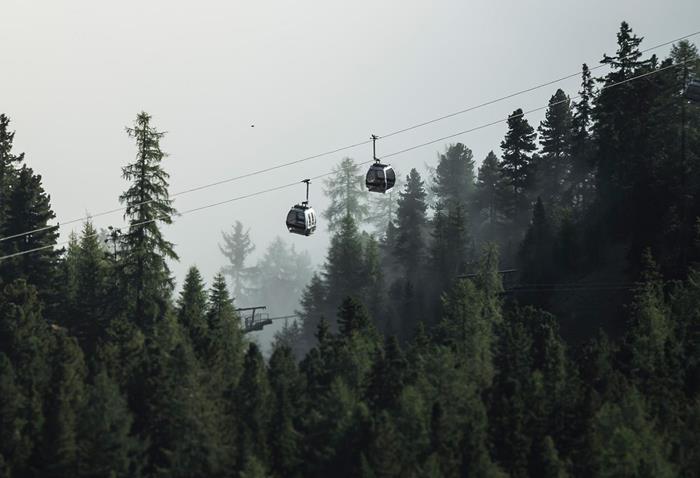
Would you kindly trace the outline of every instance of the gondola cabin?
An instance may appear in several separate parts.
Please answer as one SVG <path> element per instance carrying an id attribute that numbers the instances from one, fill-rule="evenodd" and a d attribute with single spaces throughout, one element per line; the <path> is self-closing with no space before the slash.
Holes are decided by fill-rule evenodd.
<path id="1" fill-rule="evenodd" d="M 370 192 L 379 192 L 384 193 L 393 187 L 396 180 L 396 176 L 393 168 L 389 165 L 382 164 L 378 162 L 370 166 L 366 176 L 366 186 Z"/>
<path id="2" fill-rule="evenodd" d="M 289 232 L 292 233 L 308 236 L 314 232 L 316 228 L 316 216 L 313 208 L 304 203 L 294 205 L 290 210 L 287 216 L 286 223 Z"/>
<path id="3" fill-rule="evenodd" d="M 693 102 L 700 103 L 700 80 L 694 79 L 689 82 L 686 88 L 685 97 Z"/>

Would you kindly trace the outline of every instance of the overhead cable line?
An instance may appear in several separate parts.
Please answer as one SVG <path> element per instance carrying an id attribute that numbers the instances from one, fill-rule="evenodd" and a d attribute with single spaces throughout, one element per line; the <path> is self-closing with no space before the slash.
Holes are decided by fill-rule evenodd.
<path id="1" fill-rule="evenodd" d="M 398 130 L 379 136 L 378 139 L 383 139 L 406 132 L 450 118 L 488 106 L 501 102 L 505 100 L 549 86 L 571 78 L 580 77 L 581 71 L 575 73 L 569 74 L 556 79 L 527 88 L 483 103 L 460 110 Z M 656 45 L 638 52 L 640 55 L 648 52 L 677 42 L 700 34 L 700 30 L 696 32 Z M 589 71 L 593 71 L 609 65 L 602 63 L 593 67 L 589 67 Z M 636 55 L 636 52 L 632 54 L 619 59 L 624 59 Z"/>
<path id="2" fill-rule="evenodd" d="M 372 140 L 366 140 L 288 162 L 282 163 L 266 168 L 213 182 L 176 192 L 170 196 L 172 198 L 258 175 L 358 147 L 369 144 Z M 579 76 L 581 72 L 574 73 L 527 88 L 489 101 L 419 123 L 399 130 L 392 131 L 376 138 L 383 139 L 393 136 L 469 112 L 530 92 Z M 123 211 L 127 208 L 125 206 L 103 211 L 67 221 L 4 237 L 0 237 L 1 242 L 47 230 L 58 228 L 90 219 Z M 695 32 L 651 47 L 638 52 L 643 54 L 648 52 L 700 34 L 700 30 Z M 443 138 L 448 139 L 454 136 L 490 126 L 503 122 L 500 120 L 493 123 L 481 126 L 475 129 L 465 131 Z M 591 72 L 604 67 L 608 64 L 601 64 L 588 68 Z M 148 200 L 133 204 L 134 207 L 154 202 L 153 200 Z M 525 114 L 547 108 L 543 107 L 523 113 Z M 431 142 L 412 148 L 414 149 L 431 144 Z M 412 149 L 401 151 L 406 152 Z"/>
<path id="3" fill-rule="evenodd" d="M 572 100 L 580 98 L 581 94 L 557 101 L 549 103 L 546 105 L 528 110 L 521 113 L 511 115 L 504 119 L 503 118 L 465 130 L 460 131 L 455 133 L 432 140 L 400 150 L 383 156 L 379 159 L 383 159 L 398 155 L 439 142 L 489 127 L 498 124 L 502 123 L 508 119 L 522 117 L 528 114 L 544 110 L 550 107 L 569 102 Z M 640 79 L 674 68 L 684 65 L 692 60 L 686 60 L 686 61 L 664 67 L 654 70 L 617 82 L 601 87 L 599 91 L 605 90 Z"/>
<path id="4" fill-rule="evenodd" d="M 515 115 L 466 130 L 423 143 L 382 156 L 380 159 L 391 157 L 448 139 L 501 123 L 511 118 L 520 116 L 547 108 L 570 100 L 568 99 L 556 102 Z M 209 204 L 174 214 L 174 216 L 179 217 L 191 213 L 217 206 L 234 202 L 244 199 L 298 185 L 298 181 L 288 184 L 259 191 L 245 195 Z M 642 74 L 602 87 L 601 90 L 610 88 L 636 80 L 644 78 L 682 65 L 692 60 L 671 65 Z M 67 240 L 53 245 L 49 245 L 18 252 L 0 257 L 0 261 L 6 259 L 12 258 L 58 246 L 66 245 L 71 241 Z M 156 218 L 128 225 L 127 227 L 131 228 L 173 217 L 171 216 L 160 216 Z M 311 180 L 319 179 L 334 174 L 334 170 L 312 177 Z M 373 160 L 357 163 L 361 165 L 372 163 Z M 17 237 L 21 235 L 26 235 L 32 232 L 28 232 L 23 234 L 7 237 Z M 51 226 L 39 230 L 44 230 L 57 226 Z M 100 235 L 95 233 L 94 236 Z"/>

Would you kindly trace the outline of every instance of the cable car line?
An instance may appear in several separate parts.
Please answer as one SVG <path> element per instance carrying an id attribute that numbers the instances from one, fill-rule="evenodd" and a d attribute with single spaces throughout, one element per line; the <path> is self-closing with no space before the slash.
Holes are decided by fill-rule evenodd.
<path id="1" fill-rule="evenodd" d="M 174 214 L 179 217 L 194 212 L 252 197 L 262 194 L 298 185 L 298 181 L 280 186 L 263 190 L 191 209 Z M 448 139 L 491 126 L 507 121 L 508 117 L 446 136 L 391 153 L 385 155 L 379 159 L 391 157 Z M 602 87 L 600 90 L 607 89 L 671 69 L 685 64 L 693 60 L 686 61 L 661 68 Z M 10 254 L 0 257 L 0 261 L 51 248 L 68 244 L 71 241 L 67 240 L 56 244 L 44 246 Z M 54 225 L 0 239 L 0 241 L 58 227 Z M 167 218 L 162 216 L 157 218 L 128 225 L 129 229 Z M 567 99 L 530 110 L 519 115 L 509 116 L 515 117 L 548 108 L 548 107 L 571 99 Z M 334 170 L 311 178 L 310 180 L 319 179 L 334 174 Z M 362 165 L 372 163 L 375 159 L 357 164 Z M 370 140 L 357 144 L 368 144 Z M 94 216 L 87 216 L 86 219 Z"/>
<path id="2" fill-rule="evenodd" d="M 459 136 L 502 123 L 511 118 L 523 117 L 528 114 L 546 109 L 552 106 L 558 105 L 581 97 L 577 95 L 539 107 L 528 110 L 518 114 L 511 115 L 504 119 L 497 120 L 472 128 L 458 132 L 432 140 L 407 148 L 385 155 L 379 159 L 382 159 L 398 155 L 458 136 Z M 689 62 L 695 60 L 686 60 L 686 61 L 670 65 L 654 70 L 614 83 L 601 87 L 599 91 L 611 88 L 653 75 L 657 73 L 682 66 Z"/>
<path id="3" fill-rule="evenodd" d="M 426 121 L 398 130 L 379 136 L 380 140 L 409 131 L 447 119 L 488 106 L 498 103 L 502 101 L 552 85 L 568 79 L 579 77 L 582 71 L 580 71 L 524 89 L 495 99 L 448 114 Z M 643 54 L 648 52 L 700 34 L 700 30 L 695 32 L 639 51 L 639 53 Z M 607 64 L 600 64 L 588 68 L 590 72 L 607 66 Z M 635 53 L 627 56 L 637 55 Z"/>
<path id="4" fill-rule="evenodd" d="M 243 179 L 304 162 L 358 147 L 364 145 L 369 144 L 371 140 L 348 145 L 288 162 L 225 179 L 180 191 L 170 195 L 171 198 Z M 409 131 L 494 104 L 580 75 L 581 71 L 552 80 L 470 107 L 398 130 L 377 137 L 377 139 L 383 139 Z M 47 230 L 60 228 L 60 227 L 81 222 L 90 219 L 124 211 L 127 207 L 119 207 L 48 226 L 4 237 L 0 237 L 1 242 Z M 700 30 L 695 32 L 639 51 L 643 54 L 648 52 L 700 34 Z M 605 63 L 588 68 L 591 72 L 607 65 Z M 472 129 L 444 138 L 448 139 L 459 134 L 464 134 L 481 128 Z M 137 206 L 149 203 L 153 200 L 147 200 L 140 203 L 136 203 L 132 206 Z M 498 121 L 482 127 L 490 126 L 502 122 Z M 431 144 L 427 143 L 413 148 L 414 149 Z M 544 108 L 538 108 L 529 112 L 539 111 Z M 412 149 L 408 149 L 401 152 L 406 152 Z M 401 153 L 397 151 L 394 155 Z"/>

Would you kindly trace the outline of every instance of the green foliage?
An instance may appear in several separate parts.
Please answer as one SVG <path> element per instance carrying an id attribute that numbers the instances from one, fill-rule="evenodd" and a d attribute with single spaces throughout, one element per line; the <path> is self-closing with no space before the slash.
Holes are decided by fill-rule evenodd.
<path id="1" fill-rule="evenodd" d="M 208 328 L 209 324 L 206 315 L 207 299 L 202 278 L 198 269 L 193 266 L 188 270 L 180 296 L 177 302 L 177 313 L 178 321 L 188 336 L 197 357 L 205 357 L 206 343 L 209 332 Z"/>
<path id="2" fill-rule="evenodd" d="M 397 260 L 404 271 L 407 278 L 412 281 L 416 280 L 419 269 L 425 259 L 426 250 L 425 229 L 427 222 L 426 214 L 427 208 L 424 184 L 416 169 L 412 169 L 407 177 L 404 191 L 400 193 L 397 215 L 397 229 L 393 252 Z"/>
<path id="3" fill-rule="evenodd" d="M 435 175 L 432 186 L 433 191 L 437 198 L 438 204 L 447 209 L 459 205 L 466 210 L 470 204 L 474 190 L 474 162 L 471 150 L 461 143 L 447 145 L 445 153 L 439 155 L 438 165 L 435 170 Z"/>
<path id="4" fill-rule="evenodd" d="M 502 210 L 509 221 L 515 224 L 522 224 L 522 215 L 529 208 L 528 193 L 533 184 L 535 171 L 533 166 L 531 154 L 536 148 L 535 141 L 536 133 L 525 118 L 523 111 L 519 108 L 510 115 L 507 122 L 508 129 L 505 138 L 501 143 L 502 159 L 499 166 L 503 183 L 500 200 Z"/>
<path id="5" fill-rule="evenodd" d="M 125 218 L 128 218 L 129 226 L 122 236 L 119 249 L 120 257 L 120 265 L 124 278 L 125 294 L 128 299 L 130 318 L 141 327 L 150 327 L 163 316 L 167 307 L 167 302 L 173 285 L 166 259 L 177 259 L 173 244 L 167 241 L 160 230 L 159 223 L 171 224 L 175 212 L 168 194 L 168 174 L 163 169 L 160 163 L 166 155 L 160 150 L 160 140 L 165 134 L 151 125 L 151 116 L 143 112 L 137 115 L 133 128 L 126 129 L 128 135 L 136 140 L 137 151 L 136 160 L 121 169 L 123 178 L 131 182 L 130 187 L 120 196 L 120 200 L 125 206 Z"/>
<path id="6" fill-rule="evenodd" d="M 364 185 L 364 176 L 359 167 L 352 158 L 346 157 L 334 168 L 333 175 L 325 180 L 324 192 L 331 200 L 330 206 L 323 212 L 323 216 L 327 221 L 329 231 L 334 232 L 342 228 L 346 218 L 352 218 L 357 225 L 366 218 L 369 212 L 367 203 L 368 195 Z"/>
<path id="7" fill-rule="evenodd" d="M 229 262 L 223 269 L 223 273 L 230 277 L 233 282 L 233 292 L 235 297 L 241 297 L 244 293 L 246 289 L 246 283 L 249 278 L 250 270 L 245 264 L 247 257 L 256 249 L 249 238 L 250 229 L 244 231 L 243 225 L 240 221 L 236 221 L 234 226 L 232 232 L 222 232 L 223 246 L 219 244 L 219 249 Z"/>

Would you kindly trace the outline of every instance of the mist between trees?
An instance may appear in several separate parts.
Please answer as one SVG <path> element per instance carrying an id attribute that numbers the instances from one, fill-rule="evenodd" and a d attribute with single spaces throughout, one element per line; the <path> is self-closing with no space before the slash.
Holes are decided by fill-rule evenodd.
<path id="1" fill-rule="evenodd" d="M 342 159 L 324 189 L 332 203 L 318 223 L 332 234 L 324 265 L 314 272 L 308 255 L 277 237 L 253 265 L 251 231 L 238 221 L 221 237 L 222 269 L 207 288 L 196 266 L 191 268 L 176 298 L 167 260 L 178 260 L 175 248 L 160 231 L 174 213 L 159 142 L 163 135 L 144 112 L 126 132 L 135 141 L 136 159 L 122 169 L 129 187 L 120 197 L 129 227 L 99 232 L 89 220 L 65 249 L 57 249 L 57 229 L 41 229 L 55 219 L 40 177 L 12 147 L 14 137 L 8 117 L 0 115 L 0 238 L 36 230 L 1 242 L 0 277 L 0 476 L 429 476 L 695 476 L 700 468 L 700 280 L 696 267 L 700 250 L 700 107 L 682 97 L 689 78 L 700 76 L 697 48 L 684 40 L 673 46 L 669 58 L 641 57 L 639 39 L 625 22 L 617 33 L 618 50 L 602 57 L 610 72 L 596 79 L 583 64 L 580 95 L 573 101 L 556 89 L 541 124 L 531 126 L 520 108 L 511 114 L 503 141 L 476 167 L 471 150 L 462 143 L 448 144 L 425 178 L 413 168 L 389 195 L 368 195 L 363 188 L 363 170 L 350 158 Z M 299 313 L 276 337 L 268 360 L 243 332 L 236 307 L 242 303 L 269 306 L 274 313 Z"/>

